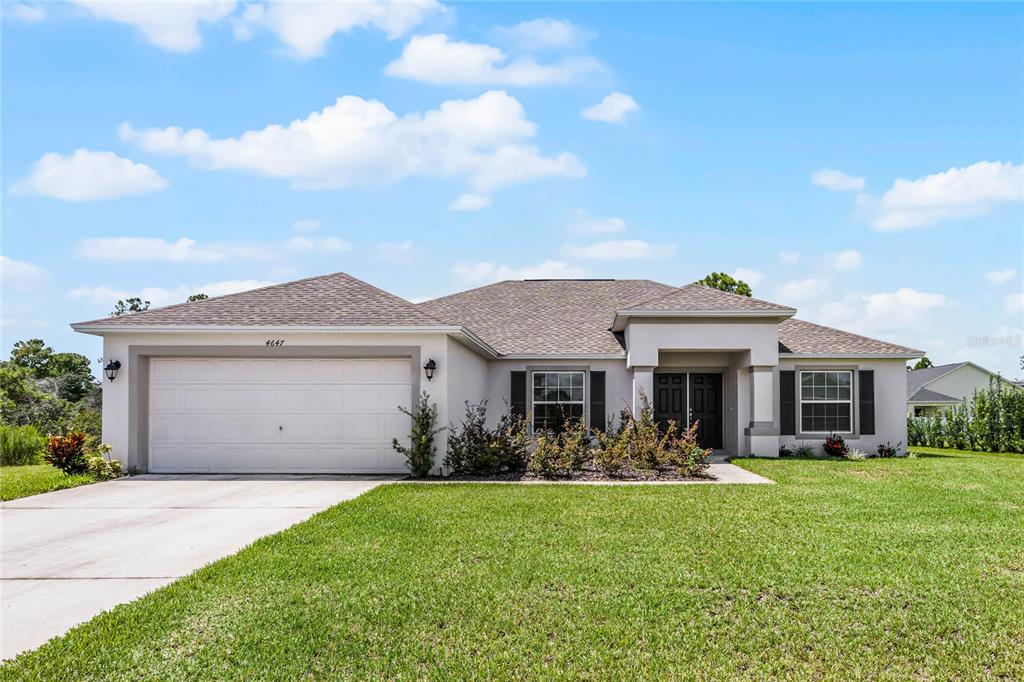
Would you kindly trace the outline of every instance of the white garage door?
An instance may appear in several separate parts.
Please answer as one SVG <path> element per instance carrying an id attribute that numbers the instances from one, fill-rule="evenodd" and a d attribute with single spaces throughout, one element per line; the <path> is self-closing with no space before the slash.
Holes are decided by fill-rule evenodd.
<path id="1" fill-rule="evenodd" d="M 150 363 L 149 438 L 149 470 L 158 473 L 206 472 L 243 473 L 279 472 L 300 473 L 337 473 L 408 472 L 404 458 L 392 449 L 391 439 L 408 437 L 409 419 L 397 407 L 409 408 L 411 395 L 409 359 L 277 359 L 153 358 Z"/>

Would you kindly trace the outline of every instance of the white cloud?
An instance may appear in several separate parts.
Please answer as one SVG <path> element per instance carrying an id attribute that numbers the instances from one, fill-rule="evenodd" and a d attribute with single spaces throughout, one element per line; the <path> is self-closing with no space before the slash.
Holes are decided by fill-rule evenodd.
<path id="1" fill-rule="evenodd" d="M 309 233 L 318 230 L 322 225 L 321 221 L 317 219 L 303 219 L 295 221 L 291 225 L 291 229 L 296 232 L 303 233 Z"/>
<path id="2" fill-rule="evenodd" d="M 604 97 L 599 103 L 584 109 L 581 114 L 585 119 L 614 123 L 620 123 L 624 121 L 626 114 L 639 110 L 639 106 L 632 97 L 626 94 L 615 92 Z"/>
<path id="3" fill-rule="evenodd" d="M 582 210 L 578 210 L 569 225 L 570 231 L 579 234 L 592 234 L 597 235 L 618 233 L 624 231 L 627 226 L 623 219 L 616 217 L 592 217 Z"/>
<path id="4" fill-rule="evenodd" d="M 569 279 L 582 277 L 585 272 L 583 268 L 571 265 L 563 261 L 547 260 L 533 266 L 515 267 L 496 264 L 492 262 L 481 262 L 470 264 L 460 264 L 453 267 L 453 273 L 468 284 L 479 284 L 504 280 L 539 279 Z"/>
<path id="5" fill-rule="evenodd" d="M 235 22 L 235 37 L 241 40 L 250 39 L 255 28 L 264 28 L 273 32 L 295 58 L 305 59 L 322 56 L 333 36 L 340 33 L 348 33 L 356 28 L 373 28 L 383 32 L 391 40 L 405 35 L 430 16 L 445 11 L 444 5 L 434 0 L 403 0 L 399 2 L 389 2 L 378 0 L 362 0 L 358 2 L 290 2 L 274 1 L 263 4 L 248 4 L 240 20 Z"/>
<path id="6" fill-rule="evenodd" d="M 66 156 L 53 152 L 45 154 L 34 163 L 30 174 L 12 185 L 11 192 L 18 194 L 37 194 L 67 201 L 83 201 L 114 198 L 147 193 L 166 189 L 168 182 L 149 166 L 120 157 L 111 152 L 99 152 L 78 148 L 72 155 Z"/>
<path id="7" fill-rule="evenodd" d="M 275 282 L 248 279 L 250 280 L 232 280 L 213 282 L 196 286 L 184 285 L 173 288 L 147 287 L 133 291 L 112 288 L 108 286 L 90 287 L 78 287 L 69 292 L 70 299 L 83 300 L 96 304 L 113 306 L 116 301 L 136 296 L 148 301 L 155 307 L 185 302 L 189 296 L 198 293 L 204 293 L 211 297 L 220 296 L 273 285 Z"/>
<path id="8" fill-rule="evenodd" d="M 602 70 L 600 63 L 591 58 L 567 58 L 553 64 L 540 64 L 527 55 L 513 61 L 499 48 L 484 44 L 451 41 L 444 33 L 412 37 L 400 57 L 386 67 L 385 73 L 390 76 L 410 79 L 437 85 L 450 84 L 485 86 L 537 86 L 570 84 L 582 77 Z"/>
<path id="9" fill-rule="evenodd" d="M 1024 311 L 1024 293 L 1016 293 L 1007 296 L 1005 300 L 1005 308 L 1007 313 L 1012 314 L 1019 313 Z"/>
<path id="10" fill-rule="evenodd" d="M 351 251 L 353 247 L 351 244 L 335 236 L 331 236 L 319 238 L 312 238 L 300 235 L 296 235 L 287 240 L 284 245 L 289 250 L 300 252 L 337 253 Z"/>
<path id="11" fill-rule="evenodd" d="M 44 20 L 46 15 L 43 5 L 39 4 L 22 3 L 4 3 L 0 8 L 1 15 L 4 20 L 15 20 L 34 23 Z"/>
<path id="12" fill-rule="evenodd" d="M 832 267 L 836 270 L 842 272 L 846 272 L 858 269 L 863 265 L 863 256 L 858 250 L 850 249 L 831 254 Z"/>
<path id="13" fill-rule="evenodd" d="M 1010 163 L 982 161 L 963 168 L 955 168 L 914 180 L 899 179 L 878 199 L 866 196 L 861 197 L 860 204 L 872 217 L 872 225 L 879 231 L 895 231 L 928 226 L 943 220 L 980 216 L 988 214 L 1000 203 L 1021 202 L 1024 198 L 1024 165 L 1014 165 Z"/>
<path id="14" fill-rule="evenodd" d="M 375 247 L 377 255 L 382 260 L 395 263 L 407 263 L 411 261 L 415 248 L 415 243 L 411 240 L 404 240 L 396 242 L 380 242 Z"/>
<path id="15" fill-rule="evenodd" d="M 202 40 L 199 30 L 199 23 L 215 23 L 227 17 L 235 8 L 235 0 L 178 0 L 174 2 L 153 2 L 94 0 L 71 0 L 76 4 L 87 8 L 95 17 L 133 26 L 140 31 L 148 41 L 162 48 L 181 53 L 191 52 L 201 46 Z"/>
<path id="16" fill-rule="evenodd" d="M 773 300 L 783 304 L 792 305 L 807 301 L 822 293 L 827 289 L 828 284 L 825 280 L 816 278 L 806 278 L 785 283 L 777 289 Z"/>
<path id="17" fill-rule="evenodd" d="M 495 30 L 497 36 L 508 42 L 512 43 L 523 50 L 530 51 L 551 48 L 572 47 L 588 40 L 593 34 L 570 22 L 549 18 L 541 18 L 521 22 L 515 25 L 507 27 L 500 27 Z"/>
<path id="18" fill-rule="evenodd" d="M 46 272 L 40 267 L 27 262 L 16 260 L 0 254 L 0 281 L 5 289 L 24 292 L 37 290 L 47 279 Z"/>
<path id="19" fill-rule="evenodd" d="M 136 130 L 129 124 L 121 125 L 121 137 L 152 153 L 186 157 L 198 167 L 217 170 L 236 169 L 289 180 L 296 189 L 324 189 L 391 184 L 411 176 L 468 177 L 475 194 L 487 193 L 502 185 L 545 177 L 582 177 L 587 171 L 575 156 L 564 152 L 553 157 L 543 157 L 537 148 L 523 143 L 536 134 L 536 125 L 527 119 L 520 101 L 501 91 L 489 91 L 474 99 L 444 101 L 437 109 L 398 116 L 379 101 L 343 96 L 330 106 L 283 126 L 275 124 L 231 138 L 213 139 L 204 129 L 183 130 L 177 127 Z"/>
<path id="20" fill-rule="evenodd" d="M 668 257 L 675 253 L 675 245 L 661 245 L 639 240 L 611 240 L 583 246 L 568 245 L 564 247 L 565 253 L 573 257 L 598 260 L 635 260 Z"/>
<path id="21" fill-rule="evenodd" d="M 211 263 L 220 262 L 230 258 L 237 259 L 268 260 L 275 258 L 275 250 L 272 246 L 253 243 L 231 242 L 217 242 L 202 244 L 188 237 L 183 237 L 173 242 L 161 238 L 139 237 L 85 238 L 78 243 L 75 253 L 77 257 L 92 260 L 130 262 L 159 261 L 177 263 Z"/>
<path id="22" fill-rule="evenodd" d="M 800 254 L 796 252 L 786 251 L 780 251 L 778 254 L 779 259 L 783 264 L 792 265 L 799 263 L 800 258 Z"/>
<path id="23" fill-rule="evenodd" d="M 756 286 L 762 283 L 764 279 L 764 275 L 760 272 L 755 270 L 742 267 L 738 267 L 733 274 L 734 278 L 741 280 L 753 286 Z"/>
<path id="24" fill-rule="evenodd" d="M 1018 272 L 1014 267 L 1005 269 L 992 271 L 985 273 L 985 278 L 988 283 L 995 285 L 1004 284 L 1013 280 L 1018 276 Z"/>
<path id="25" fill-rule="evenodd" d="M 875 335 L 893 332 L 916 332 L 931 311 L 947 306 L 947 299 L 943 294 L 924 292 L 904 287 L 892 292 L 868 293 L 851 293 L 839 301 L 830 302 L 822 307 L 817 316 L 824 323 L 864 334 Z"/>
<path id="26" fill-rule="evenodd" d="M 840 171 L 832 169 L 821 169 L 812 174 L 812 183 L 833 191 L 862 191 L 865 187 L 865 179 L 862 177 L 852 176 Z"/>
<path id="27" fill-rule="evenodd" d="M 490 197 L 486 196 L 469 193 L 463 193 L 448 205 L 449 210 L 464 211 L 474 211 L 489 207 L 492 202 Z"/>

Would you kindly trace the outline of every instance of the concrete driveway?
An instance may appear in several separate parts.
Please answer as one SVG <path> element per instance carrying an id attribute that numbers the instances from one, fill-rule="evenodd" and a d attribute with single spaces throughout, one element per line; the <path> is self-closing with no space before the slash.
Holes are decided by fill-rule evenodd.
<path id="1" fill-rule="evenodd" d="M 297 476 L 168 476 L 146 475 L 14 500 L 0 506 L 0 658 L 9 658 L 35 647 L 102 612 L 169 583 L 217 559 L 230 555 L 261 537 L 284 529 L 333 505 L 355 497 L 395 477 Z"/>

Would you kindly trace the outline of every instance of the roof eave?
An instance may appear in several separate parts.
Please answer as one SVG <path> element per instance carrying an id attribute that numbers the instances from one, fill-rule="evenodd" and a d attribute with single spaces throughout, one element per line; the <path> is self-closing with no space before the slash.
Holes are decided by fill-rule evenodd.
<path id="1" fill-rule="evenodd" d="M 923 357 L 926 353 L 911 349 L 910 350 L 890 353 L 868 352 L 846 353 L 788 352 L 779 352 L 779 357 L 819 358 L 828 359 L 855 358 L 902 359 L 915 359 Z"/>
<path id="2" fill-rule="evenodd" d="M 611 331 L 623 331 L 629 318 L 635 317 L 652 318 L 686 318 L 690 319 L 711 318 L 764 318 L 780 320 L 791 318 L 797 313 L 796 309 L 788 308 L 781 308 L 776 310 L 748 310 L 744 311 L 730 310 L 713 310 L 705 311 L 683 310 L 640 310 L 624 309 L 616 310 L 611 327 Z"/>

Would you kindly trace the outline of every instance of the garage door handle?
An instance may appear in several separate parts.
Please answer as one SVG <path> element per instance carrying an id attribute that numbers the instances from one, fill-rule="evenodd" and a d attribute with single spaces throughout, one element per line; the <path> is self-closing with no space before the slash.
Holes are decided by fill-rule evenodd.
<path id="1" fill-rule="evenodd" d="M 279 431 L 283 431 L 283 426 L 279 426 Z"/>

